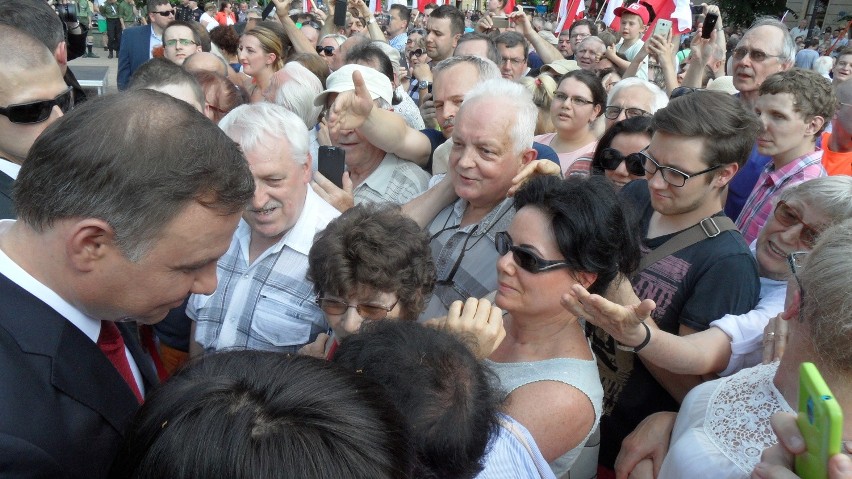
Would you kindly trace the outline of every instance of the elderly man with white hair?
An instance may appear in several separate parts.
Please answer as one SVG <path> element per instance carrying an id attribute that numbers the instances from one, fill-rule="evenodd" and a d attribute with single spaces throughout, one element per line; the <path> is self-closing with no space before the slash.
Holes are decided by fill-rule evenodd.
<path id="1" fill-rule="evenodd" d="M 316 75 L 298 62 L 287 62 L 282 69 L 274 73 L 271 85 L 275 93 L 275 103 L 294 113 L 304 122 L 309 134 L 310 148 L 311 157 L 317 160 L 319 144 L 317 138 L 317 131 L 314 127 L 319 123 L 319 117 L 323 107 L 314 105 L 314 100 L 323 90 L 322 82 Z M 317 161 L 313 161 L 313 170 L 317 172 Z"/>
<path id="2" fill-rule="evenodd" d="M 212 295 L 191 295 L 186 313 L 193 320 L 191 353 L 196 354 L 231 348 L 242 348 L 294 353 L 302 346 L 315 340 L 316 336 L 328 328 L 322 312 L 314 301 L 313 283 L 306 279 L 309 252 L 315 235 L 340 214 L 309 187 L 312 171 L 307 129 L 299 117 L 280 106 L 268 102 L 239 106 L 223 118 L 219 125 L 224 132 L 241 146 L 254 178 L 255 192 L 251 203 L 246 208 L 227 252 L 217 263 L 218 287 Z"/>
<path id="3" fill-rule="evenodd" d="M 325 198 L 341 211 L 361 202 L 382 202 L 404 204 L 427 189 L 430 175 L 416 165 L 380 148 L 369 141 L 355 129 L 329 128 L 332 145 L 344 149 L 346 169 L 342 179 L 343 189 L 338 188 L 319 173 L 315 175 L 314 189 L 321 197 Z M 387 77 L 373 68 L 349 63 L 334 72 L 326 80 L 326 89 L 315 100 L 315 105 L 324 105 L 327 110 L 332 108 L 339 94 L 356 90 L 353 73 L 357 72 L 357 78 L 361 79 L 359 85 L 365 97 L 369 96 L 373 107 L 384 110 L 390 110 L 393 96 L 392 84 Z"/>

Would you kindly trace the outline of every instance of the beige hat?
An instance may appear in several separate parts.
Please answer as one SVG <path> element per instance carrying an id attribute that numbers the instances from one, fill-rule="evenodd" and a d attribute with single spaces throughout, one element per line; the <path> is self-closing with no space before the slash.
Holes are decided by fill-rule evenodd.
<path id="1" fill-rule="evenodd" d="M 540 72 L 543 73 L 547 73 L 552 72 L 560 76 L 572 71 L 580 69 L 576 61 L 574 60 L 569 60 L 561 59 L 545 65 L 541 67 Z"/>
<path id="2" fill-rule="evenodd" d="M 717 78 L 709 80 L 707 84 L 707 90 L 716 91 L 721 91 L 732 95 L 738 93 L 738 90 L 734 87 L 733 82 L 733 76 L 721 76 Z"/>
<path id="3" fill-rule="evenodd" d="M 546 30 L 541 30 L 543 31 L 538 32 L 540 36 L 546 40 L 549 43 L 553 45 L 558 45 L 558 40 L 556 36 L 551 32 Z"/>
<path id="4" fill-rule="evenodd" d="M 330 74 L 326 81 L 326 89 L 315 98 L 314 103 L 315 106 L 324 106 L 329 93 L 337 93 L 354 90 L 355 88 L 352 78 L 353 73 L 357 71 L 361 73 L 367 88 L 370 93 L 373 100 L 380 98 L 384 99 L 388 104 L 392 104 L 393 94 L 393 88 L 390 80 L 383 74 L 372 68 L 360 65 L 352 64 L 347 64 Z"/>
<path id="5" fill-rule="evenodd" d="M 372 44 L 380 48 L 389 58 L 392 64 L 394 71 L 397 71 L 400 67 L 400 52 L 395 48 L 391 46 L 387 43 L 382 41 L 373 41 Z"/>

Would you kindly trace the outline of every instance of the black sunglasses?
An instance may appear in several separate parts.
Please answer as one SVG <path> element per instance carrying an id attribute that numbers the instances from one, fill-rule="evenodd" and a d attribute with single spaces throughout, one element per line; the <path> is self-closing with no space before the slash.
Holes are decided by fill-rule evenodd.
<path id="1" fill-rule="evenodd" d="M 601 167 L 607 170 L 616 170 L 622 162 L 624 162 L 628 173 L 635 176 L 645 176 L 645 171 L 643 164 L 643 156 L 638 153 L 629 154 L 625 156 L 619 151 L 613 148 L 606 148 L 601 151 L 600 162 Z"/>
<path id="2" fill-rule="evenodd" d="M 419 57 L 419 56 L 423 55 L 424 51 L 423 49 L 419 48 L 418 49 L 410 51 L 409 53 L 409 57 L 413 57 L 415 56 Z"/>
<path id="3" fill-rule="evenodd" d="M 0 106 L 0 115 L 6 116 L 11 123 L 22 124 L 30 124 L 39 123 L 47 120 L 50 116 L 54 105 L 58 106 L 63 114 L 71 110 L 74 105 L 73 92 L 70 86 L 65 91 L 51 100 L 41 100 L 27 103 L 10 105 L 4 108 Z"/>
<path id="4" fill-rule="evenodd" d="M 175 14 L 175 10 L 169 10 L 167 11 L 158 11 L 152 12 L 150 13 L 154 13 L 164 17 L 174 16 Z"/>
<path id="5" fill-rule="evenodd" d="M 316 50 L 319 55 L 332 56 L 334 53 L 335 47 L 333 46 L 315 46 Z"/>
<path id="6" fill-rule="evenodd" d="M 508 232 L 498 232 L 495 236 L 495 245 L 499 255 L 503 256 L 512 250 L 514 262 L 523 269 L 531 273 L 536 274 L 550 270 L 571 266 L 565 261 L 549 261 L 541 258 L 532 252 L 525 248 L 520 246 L 514 246 Z"/>

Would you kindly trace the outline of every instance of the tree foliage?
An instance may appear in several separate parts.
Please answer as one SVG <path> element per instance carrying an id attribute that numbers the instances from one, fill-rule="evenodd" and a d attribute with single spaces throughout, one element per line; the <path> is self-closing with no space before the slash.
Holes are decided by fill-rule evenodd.
<path id="1" fill-rule="evenodd" d="M 725 20 L 725 25 L 736 25 L 747 27 L 758 17 L 763 16 L 774 16 L 779 18 L 784 13 L 786 5 L 786 0 L 753 0 L 749 1 L 737 0 L 716 0 L 719 7 Z"/>

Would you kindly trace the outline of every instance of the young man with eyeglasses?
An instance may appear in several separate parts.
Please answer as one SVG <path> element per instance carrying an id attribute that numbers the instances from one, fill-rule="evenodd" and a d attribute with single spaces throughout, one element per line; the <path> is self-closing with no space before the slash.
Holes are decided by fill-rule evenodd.
<path id="1" fill-rule="evenodd" d="M 198 33 L 190 24 L 180 21 L 176 21 L 166 27 L 163 33 L 164 57 L 169 60 L 178 65 L 182 65 L 187 57 L 191 55 L 202 51 L 200 40 Z"/>
<path id="2" fill-rule="evenodd" d="M 175 10 L 167 0 L 147 0 L 148 24 L 127 29 L 122 35 L 118 58 L 117 84 L 120 91 L 126 89 L 132 75 L 138 67 L 153 57 L 152 52 L 155 47 L 162 45 L 162 36 L 165 28 L 175 20 Z"/>
<path id="3" fill-rule="evenodd" d="M 651 315 L 659 328 L 673 334 L 685 335 L 706 329 L 710 322 L 726 314 L 741 314 L 751 310 L 757 302 L 759 289 L 757 266 L 743 238 L 734 227 L 724 231 L 722 205 L 725 188 L 745 159 L 759 130 L 758 119 L 731 96 L 719 92 L 698 91 L 673 100 L 654 115 L 652 126 L 654 133 L 648 147 L 642 151 L 647 180 L 635 180 L 620 191 L 638 209 L 643 255 L 655 258 L 630 279 L 638 299 L 653 299 L 658 306 Z M 677 375 L 643 363 L 633 353 L 644 344 L 619 345 L 604 329 L 590 326 L 591 339 L 605 391 L 604 415 L 601 421 L 601 449 L 599 464 L 611 470 L 623 439 L 648 415 L 663 410 L 676 411 L 685 393 L 701 381 L 701 377 Z M 678 234 L 685 230 L 696 231 L 698 240 L 686 242 Z M 675 238 L 675 243 L 665 244 Z"/>
<path id="4" fill-rule="evenodd" d="M 821 162 L 823 151 L 815 147 L 816 139 L 833 116 L 837 100 L 828 81 L 814 71 L 795 68 L 769 76 L 761 85 L 759 97 L 755 106 L 755 111 L 760 119 L 762 128 L 757 140 L 757 149 L 760 154 L 769 156 L 771 160 L 762 171 L 737 220 L 737 225 L 747 242 L 755 240 L 761 228 L 771 213 L 774 200 L 782 190 L 810 179 L 827 176 Z"/>
<path id="5" fill-rule="evenodd" d="M 74 106 L 72 89 L 65 84 L 56 60 L 47 47 L 37 39 L 11 26 L 0 25 L 0 103 L 0 219 L 16 218 L 12 196 L 12 185 L 34 141 L 52 123 Z"/>

